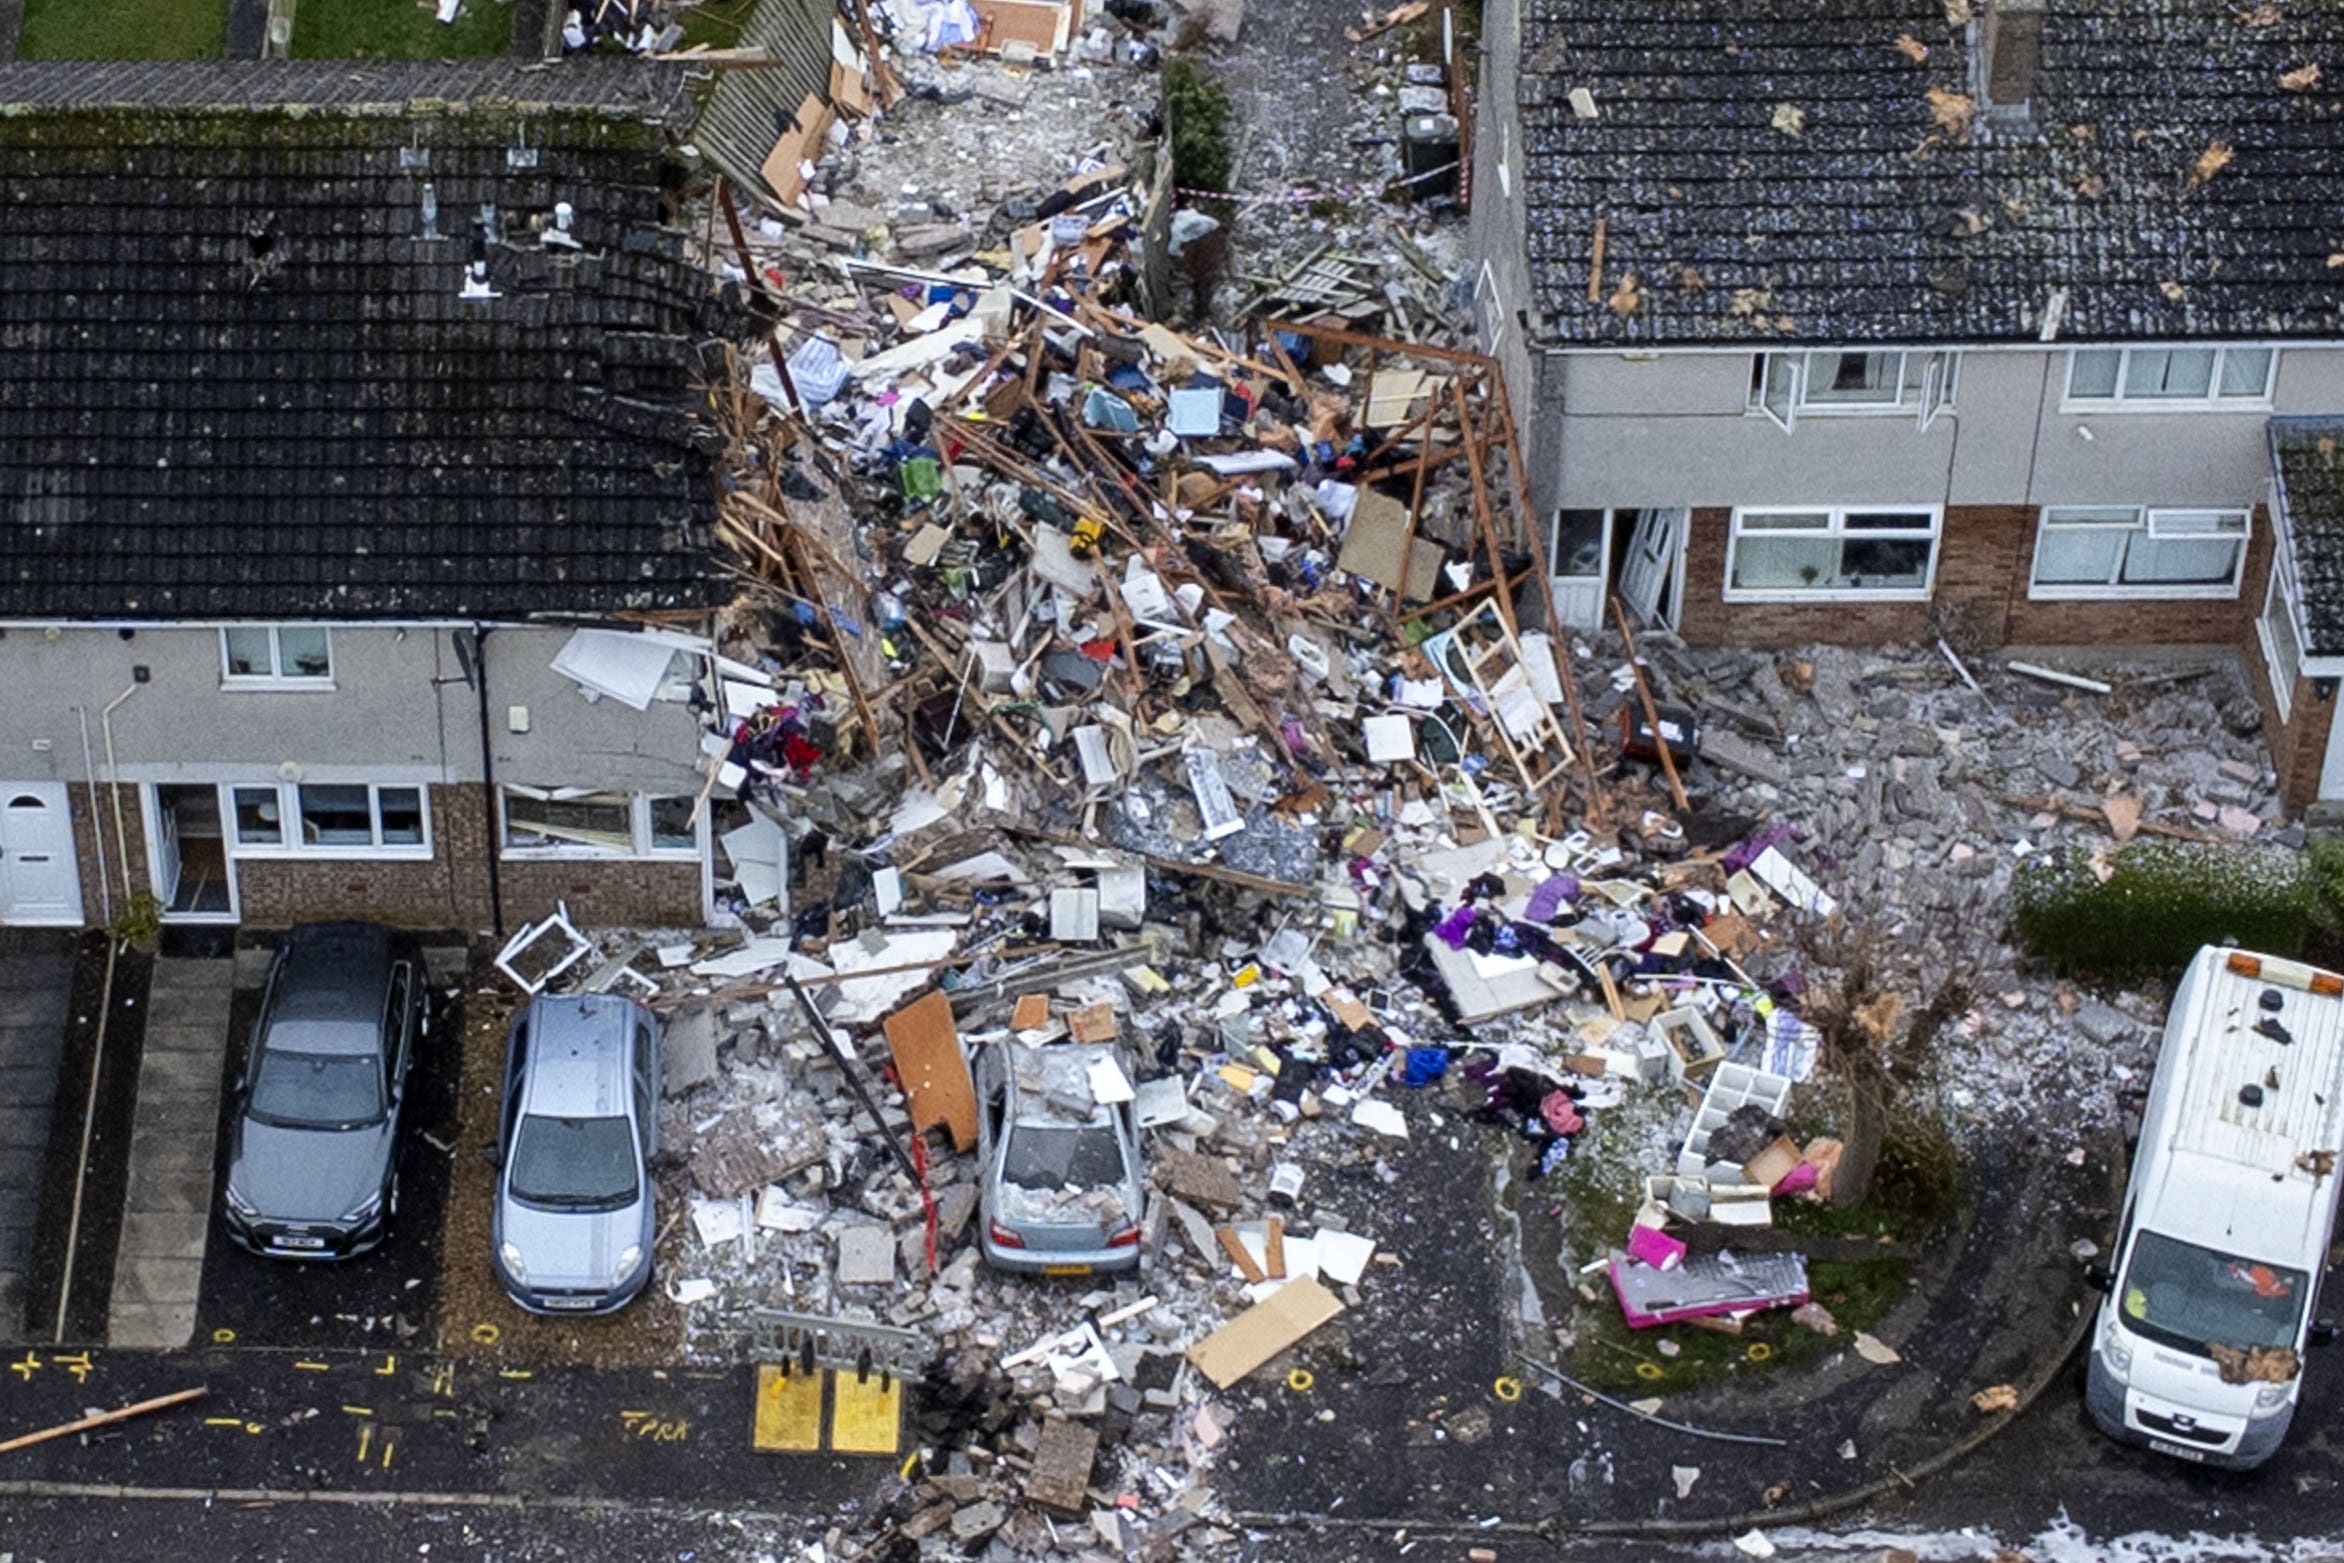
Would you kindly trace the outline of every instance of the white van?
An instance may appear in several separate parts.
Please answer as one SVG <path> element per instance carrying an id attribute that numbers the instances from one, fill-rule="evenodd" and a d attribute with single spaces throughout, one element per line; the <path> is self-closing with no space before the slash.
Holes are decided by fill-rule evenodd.
<path id="1" fill-rule="evenodd" d="M 2303 1347 L 2334 1332 L 2311 1323 L 2343 1180 L 2335 1165 L 2344 1144 L 2344 977 L 2293 961 L 2209 946 L 2193 958 L 2174 999 L 2138 1142 L 2113 1269 L 2094 1276 L 2107 1287 L 2088 1370 L 2087 1405 L 2109 1435 L 2193 1462 L 2241 1468 L 2257 1466 L 2277 1449 L 2295 1412 Z"/>

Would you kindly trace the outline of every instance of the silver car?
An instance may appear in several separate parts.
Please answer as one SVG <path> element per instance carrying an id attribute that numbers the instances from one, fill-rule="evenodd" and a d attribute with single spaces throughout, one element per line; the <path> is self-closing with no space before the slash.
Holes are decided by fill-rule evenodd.
<path id="1" fill-rule="evenodd" d="M 1131 1270 L 1139 1266 L 1142 1166 L 1136 1116 L 1132 1102 L 1098 1100 L 1093 1067 L 1112 1060 L 1116 1078 L 1129 1083 L 1129 1058 L 1114 1044 L 1055 1044 L 1036 1048 L 1004 1043 L 985 1049 L 978 1057 L 981 1252 L 986 1261 L 1005 1270 L 1067 1276 Z"/>
<path id="2" fill-rule="evenodd" d="M 656 1151 L 660 1029 L 652 1013 L 631 999 L 609 995 L 538 996 L 518 1012 L 509 1035 L 496 1159 L 499 1171 L 492 1237 L 494 1273 L 514 1301 L 531 1312 L 592 1315 L 616 1311 L 632 1299 L 650 1277 L 654 1234 L 654 1191 L 647 1164 Z"/>

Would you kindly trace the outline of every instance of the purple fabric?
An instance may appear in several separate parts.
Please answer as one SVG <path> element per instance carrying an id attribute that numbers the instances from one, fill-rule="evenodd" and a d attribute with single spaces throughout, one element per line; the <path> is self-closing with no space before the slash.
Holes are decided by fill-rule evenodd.
<path id="1" fill-rule="evenodd" d="M 1534 889 L 1527 902 L 1524 915 L 1530 921 L 1550 924 L 1563 903 L 1575 897 L 1579 890 L 1579 882 L 1573 875 L 1557 875 L 1546 880 Z"/>
<path id="2" fill-rule="evenodd" d="M 1477 915 L 1476 910 L 1469 905 L 1457 908 L 1435 930 L 1436 935 L 1453 949 L 1462 950 L 1475 923 Z"/>
<path id="3" fill-rule="evenodd" d="M 1769 848 L 1786 845 L 1793 840 L 1794 828 L 1788 820 L 1776 820 L 1769 823 L 1727 852 L 1721 860 L 1721 868 L 1729 874 L 1745 869 Z"/>

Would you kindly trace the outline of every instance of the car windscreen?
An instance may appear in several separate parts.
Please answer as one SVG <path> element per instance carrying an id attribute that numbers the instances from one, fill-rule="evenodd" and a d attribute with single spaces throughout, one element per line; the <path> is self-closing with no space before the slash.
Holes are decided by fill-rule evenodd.
<path id="1" fill-rule="evenodd" d="M 2145 1229 L 2137 1237 L 2118 1298 L 2127 1327 L 2158 1342 L 2206 1358 L 2209 1343 L 2241 1348 L 2294 1346 L 2310 1288 L 2305 1272 L 2228 1254 Z"/>
<path id="2" fill-rule="evenodd" d="M 1118 1138 L 1111 1127 L 1096 1125 L 1019 1124 L 1010 1128 L 1003 1151 L 1002 1176 L 1009 1183 L 1029 1189 L 1054 1189 L 1066 1186 L 1099 1187 L 1119 1184 L 1125 1179 L 1125 1165 Z"/>
<path id="3" fill-rule="evenodd" d="M 631 1203 L 638 1194 L 638 1173 L 633 1127 L 624 1117 L 575 1118 L 528 1114 L 521 1119 L 510 1161 L 509 1189 L 513 1196 L 529 1204 L 563 1209 L 616 1209 Z"/>
<path id="4" fill-rule="evenodd" d="M 361 1054 L 313 1054 L 270 1046 L 262 1048 L 253 1078 L 248 1107 L 254 1117 L 273 1126 L 300 1128 L 348 1128 L 376 1122 L 382 1115 L 381 1087 L 382 1067 L 377 1056 Z"/>

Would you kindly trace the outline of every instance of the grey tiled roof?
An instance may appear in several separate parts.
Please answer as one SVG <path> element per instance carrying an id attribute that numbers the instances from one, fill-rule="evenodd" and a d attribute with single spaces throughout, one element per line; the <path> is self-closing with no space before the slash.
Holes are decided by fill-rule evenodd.
<path id="1" fill-rule="evenodd" d="M 76 107 L 0 112 L 0 617 L 487 616 L 706 605 L 727 596 L 709 555 L 713 468 L 692 418 L 706 340 L 741 321 L 666 228 L 669 166 L 637 72 L 524 78 L 566 88 L 572 107 L 473 103 L 444 111 Z M 100 102 L 154 90 L 156 104 L 219 103 L 197 75 L 130 66 Z M 503 241 L 490 248 L 494 301 L 458 299 L 482 203 L 496 204 Z M 559 200 L 572 204 L 583 248 L 572 261 L 540 247 L 528 224 Z M 396 68 L 331 66 L 363 103 L 405 101 Z M 424 184 L 436 195 L 441 241 L 420 239 Z M 0 69 L 0 100 L 24 92 L 27 67 Z M 517 135 L 533 151 L 511 167 Z"/>
<path id="2" fill-rule="evenodd" d="M 1566 342 L 1979 342 L 2035 339 L 2054 289 L 2068 290 L 2059 341 L 2344 337 L 2344 274 L 2327 257 L 2344 248 L 2344 9 L 2315 0 L 2046 0 L 2031 134 L 1945 127 L 1932 112 L 1976 102 L 1965 29 L 1948 22 L 1963 0 L 1523 0 L 1519 157 L 1534 283 L 1549 335 Z M 1597 219 L 1607 229 L 1601 300 L 1587 298 Z M 2280 76 L 2317 64 L 2325 76 L 2307 91 L 2288 90 Z M 1577 86 L 1594 94 L 1599 118 L 1576 118 L 1567 94 Z"/>
<path id="3" fill-rule="evenodd" d="M 2327 418 L 2280 418 L 2270 421 L 2273 456 L 2293 543 L 2293 553 L 2311 655 L 2344 656 L 2344 417 Z"/>

